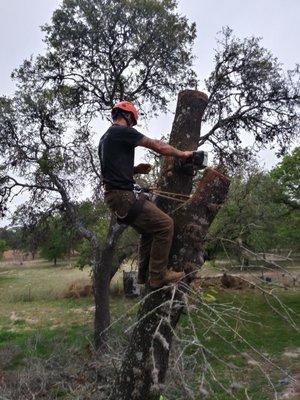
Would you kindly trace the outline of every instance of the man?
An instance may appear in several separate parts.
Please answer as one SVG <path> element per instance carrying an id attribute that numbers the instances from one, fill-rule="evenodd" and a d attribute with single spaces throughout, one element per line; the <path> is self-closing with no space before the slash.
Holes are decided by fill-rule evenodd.
<path id="1" fill-rule="evenodd" d="M 150 139 L 132 127 L 137 124 L 139 115 L 137 110 L 131 102 L 123 101 L 115 105 L 112 110 L 112 125 L 100 140 L 99 149 L 103 182 L 105 189 L 105 201 L 109 208 L 120 219 L 126 219 L 131 215 L 131 219 L 128 223 L 142 235 L 139 250 L 139 265 L 138 282 L 142 284 L 146 282 L 149 272 L 149 285 L 153 288 L 158 288 L 166 284 L 179 281 L 185 274 L 167 269 L 169 254 L 173 237 L 173 220 L 153 203 L 147 199 L 142 203 L 138 202 L 133 192 L 134 184 L 133 174 L 149 173 L 151 169 L 150 164 L 140 164 L 134 168 L 134 155 L 135 147 L 140 146 L 153 150 L 161 155 L 178 157 L 186 159 L 194 153 L 190 151 L 181 151 L 159 140 Z"/>

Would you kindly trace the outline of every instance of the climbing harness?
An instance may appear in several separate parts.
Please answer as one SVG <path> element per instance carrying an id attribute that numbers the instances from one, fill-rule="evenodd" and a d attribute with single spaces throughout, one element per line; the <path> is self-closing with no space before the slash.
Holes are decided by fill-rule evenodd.
<path id="1" fill-rule="evenodd" d="M 134 203 L 132 204 L 127 213 L 124 217 L 122 217 L 116 214 L 118 223 L 121 224 L 129 225 L 134 222 L 134 221 L 140 212 L 142 211 L 144 203 L 145 203 L 146 197 L 143 193 L 141 193 L 137 195 Z"/>
<path id="2" fill-rule="evenodd" d="M 133 203 L 128 212 L 124 217 L 117 215 L 117 219 L 118 223 L 123 224 L 129 225 L 134 222 L 134 221 L 138 215 L 142 210 L 146 199 L 149 199 L 150 194 L 180 203 L 180 205 L 173 210 L 168 213 L 173 214 L 185 205 L 190 198 L 190 196 L 184 194 L 165 191 L 159 189 L 155 187 L 145 188 L 141 187 L 138 185 L 134 185 L 134 189 L 133 191 L 137 200 Z M 182 173 L 188 175 L 195 175 L 196 171 L 205 168 L 207 165 L 207 152 L 203 151 L 194 151 L 192 156 L 184 161 L 178 160 L 176 168 L 180 168 Z"/>
<path id="3" fill-rule="evenodd" d="M 136 190 L 140 191 L 140 192 L 148 194 L 148 198 L 150 193 L 152 193 L 156 196 L 164 198 L 175 201 L 181 203 L 180 205 L 168 213 L 169 214 L 173 214 L 181 208 L 185 206 L 187 201 L 191 198 L 191 197 L 192 196 L 183 194 L 171 192 L 163 191 L 156 188 L 143 188 L 137 185 L 135 185 Z"/>
<path id="4" fill-rule="evenodd" d="M 184 203 L 189 199 L 191 198 L 189 197 L 191 196 L 178 193 L 163 191 L 154 187 L 145 188 L 138 186 L 140 185 L 135 185 L 134 188 L 134 192 L 138 193 L 142 193 L 148 197 L 149 199 L 149 195 L 152 193 L 156 196 L 160 197 L 179 202 Z"/>
<path id="5" fill-rule="evenodd" d="M 169 192 L 160 190 L 156 188 L 143 188 L 138 185 L 134 185 L 134 192 L 136 199 L 129 209 L 125 216 L 121 216 L 116 214 L 118 223 L 128 225 L 132 224 L 142 210 L 146 199 L 149 199 L 149 195 L 152 193 L 156 196 L 164 198 L 175 201 L 181 203 L 179 207 L 175 208 L 171 213 L 172 214 L 180 208 L 184 206 L 188 199 L 190 199 L 191 196 L 178 193 Z"/>

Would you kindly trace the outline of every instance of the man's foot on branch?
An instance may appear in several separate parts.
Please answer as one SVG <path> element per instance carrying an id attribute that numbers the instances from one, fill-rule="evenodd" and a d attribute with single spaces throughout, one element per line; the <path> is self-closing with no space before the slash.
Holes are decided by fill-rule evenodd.
<path id="1" fill-rule="evenodd" d="M 153 288 L 158 288 L 171 283 L 175 283 L 180 281 L 185 275 L 184 272 L 178 272 L 171 270 L 166 270 L 162 278 L 156 279 L 150 278 L 149 283 L 150 287 Z"/>

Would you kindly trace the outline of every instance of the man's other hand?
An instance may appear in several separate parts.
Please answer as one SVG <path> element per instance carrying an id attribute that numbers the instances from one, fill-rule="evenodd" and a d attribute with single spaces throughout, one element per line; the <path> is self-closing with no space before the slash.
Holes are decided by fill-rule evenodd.
<path id="1" fill-rule="evenodd" d="M 142 163 L 134 167 L 134 174 L 148 174 L 151 170 L 152 168 L 150 164 Z"/>

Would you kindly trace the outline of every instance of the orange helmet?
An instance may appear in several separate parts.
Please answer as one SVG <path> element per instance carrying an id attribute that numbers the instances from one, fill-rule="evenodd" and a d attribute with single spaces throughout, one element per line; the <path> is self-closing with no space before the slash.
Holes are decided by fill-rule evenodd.
<path id="1" fill-rule="evenodd" d="M 130 112 L 132 114 L 134 121 L 134 125 L 136 125 L 138 120 L 139 114 L 137 110 L 133 104 L 131 102 L 127 101 L 122 101 L 114 105 L 113 109 L 112 107 L 112 112 L 117 109 L 118 109 L 122 110 L 126 112 Z"/>

